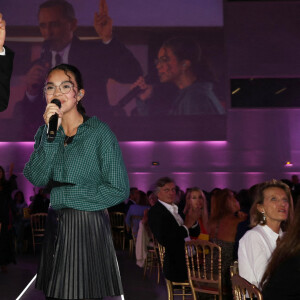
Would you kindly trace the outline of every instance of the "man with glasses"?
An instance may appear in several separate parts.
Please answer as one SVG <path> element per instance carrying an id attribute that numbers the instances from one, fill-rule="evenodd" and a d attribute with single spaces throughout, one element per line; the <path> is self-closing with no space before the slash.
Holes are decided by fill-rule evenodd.
<path id="1" fill-rule="evenodd" d="M 5 21 L 2 17 L 2 15 L 0 12 L 0 112 L 4 111 L 7 108 L 9 100 L 10 90 L 10 80 L 12 72 L 13 64 L 14 53 L 7 47 L 4 47 L 5 38 L 6 34 L 6 28 L 5 30 L 6 25 Z"/>
<path id="2" fill-rule="evenodd" d="M 40 118 L 45 106 L 45 102 L 42 98 L 42 88 L 46 74 L 50 68 L 61 63 L 65 63 L 74 65 L 80 70 L 84 79 L 85 77 L 86 97 L 85 106 L 89 114 L 97 116 L 106 121 L 110 120 L 112 113 L 112 109 L 109 103 L 106 88 L 107 82 L 109 78 L 122 83 L 132 83 L 143 73 L 138 62 L 131 52 L 122 44 L 113 37 L 112 32 L 112 20 L 108 14 L 108 8 L 105 0 L 100 0 L 99 13 L 95 13 L 94 20 L 94 28 L 101 40 L 89 41 L 81 41 L 74 33 L 77 27 L 77 21 L 73 6 L 65 0 L 48 0 L 40 5 L 38 14 L 39 26 L 41 34 L 44 39 L 43 47 L 40 59 L 34 62 L 26 75 L 26 94 L 23 100 L 16 104 L 14 115 L 15 119 L 20 119 L 26 123 L 26 129 L 32 135 L 35 131 L 38 124 L 43 122 Z M 28 113 L 36 115 L 36 121 L 26 122 Z"/>
<path id="3" fill-rule="evenodd" d="M 185 239 L 190 236 L 198 236 L 200 233 L 200 229 L 197 220 L 199 219 L 200 215 L 198 211 L 190 209 L 183 220 L 178 213 L 178 208 L 174 203 L 176 196 L 176 187 L 174 181 L 168 177 L 162 177 L 156 183 L 156 188 L 155 192 L 158 198 L 158 200 L 155 205 L 150 208 L 148 215 L 148 221 L 151 230 L 158 243 L 165 247 L 165 254 L 163 270 L 165 277 L 171 281 L 183 282 L 188 279 L 185 255 Z"/>

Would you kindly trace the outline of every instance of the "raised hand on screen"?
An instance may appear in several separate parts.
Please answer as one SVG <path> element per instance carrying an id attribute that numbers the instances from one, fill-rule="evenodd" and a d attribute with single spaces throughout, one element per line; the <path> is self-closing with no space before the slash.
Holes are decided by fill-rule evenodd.
<path id="1" fill-rule="evenodd" d="M 94 20 L 94 27 L 96 31 L 99 36 L 103 41 L 103 42 L 107 42 L 111 40 L 112 38 L 112 19 L 109 17 L 108 12 L 108 7 L 106 1 L 107 0 L 100 0 L 99 11 L 99 13 L 95 11 Z"/>

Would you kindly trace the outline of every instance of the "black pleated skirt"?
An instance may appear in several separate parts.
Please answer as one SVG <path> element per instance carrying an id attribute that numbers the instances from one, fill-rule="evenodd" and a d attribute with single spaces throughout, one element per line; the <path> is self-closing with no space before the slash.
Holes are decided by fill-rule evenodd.
<path id="1" fill-rule="evenodd" d="M 123 290 L 115 251 L 112 240 L 109 217 L 107 210 L 95 211 L 81 211 L 68 208 L 56 211 L 49 209 L 46 232 L 42 249 L 36 284 L 36 288 L 43 291 L 46 297 L 62 299 L 99 299 L 109 296 L 117 296 L 123 294 Z"/>

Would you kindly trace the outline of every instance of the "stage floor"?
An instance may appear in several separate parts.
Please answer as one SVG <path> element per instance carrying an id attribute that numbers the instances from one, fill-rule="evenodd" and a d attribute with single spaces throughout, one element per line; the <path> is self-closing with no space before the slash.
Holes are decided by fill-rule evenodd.
<path id="1" fill-rule="evenodd" d="M 133 257 L 129 257 L 128 250 L 123 251 L 117 251 L 118 258 L 125 295 L 125 300 L 155 300 L 153 299 L 162 300 L 167 300 L 167 292 L 163 277 L 160 281 L 160 285 L 156 283 L 157 277 L 156 270 L 153 270 L 152 274 L 144 278 L 143 275 L 143 269 L 139 268 L 135 263 L 135 259 Z M 16 300 L 18 297 L 35 275 L 38 262 L 38 254 L 34 256 L 33 254 L 17 255 L 17 265 L 12 264 L 8 266 L 8 273 L 0 273 L 0 300 Z M 45 298 L 42 293 L 34 288 L 34 283 L 32 283 L 28 289 L 19 300 L 44 300 Z"/>

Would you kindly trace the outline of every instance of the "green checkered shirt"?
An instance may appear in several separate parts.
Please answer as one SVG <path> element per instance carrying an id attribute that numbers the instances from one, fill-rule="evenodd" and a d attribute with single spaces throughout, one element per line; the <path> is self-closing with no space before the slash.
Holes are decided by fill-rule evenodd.
<path id="1" fill-rule="evenodd" d="M 55 209 L 67 208 L 67 207 L 80 210 L 91 211 L 100 210 L 117 204 L 125 200 L 129 194 L 129 184 L 126 169 L 122 157 L 118 142 L 115 136 L 106 124 L 100 121 L 95 117 L 91 117 L 87 121 L 80 125 L 72 142 L 64 147 L 64 142 L 65 134 L 61 125 L 59 128 L 55 140 L 51 143 L 47 141 L 47 126 L 45 125 L 40 127 L 35 136 L 35 141 L 34 150 L 30 158 L 23 171 L 26 178 L 35 186 L 45 186 L 50 180 L 67 183 L 73 183 L 73 186 L 67 185 L 53 188 L 50 197 L 51 206 Z"/>

